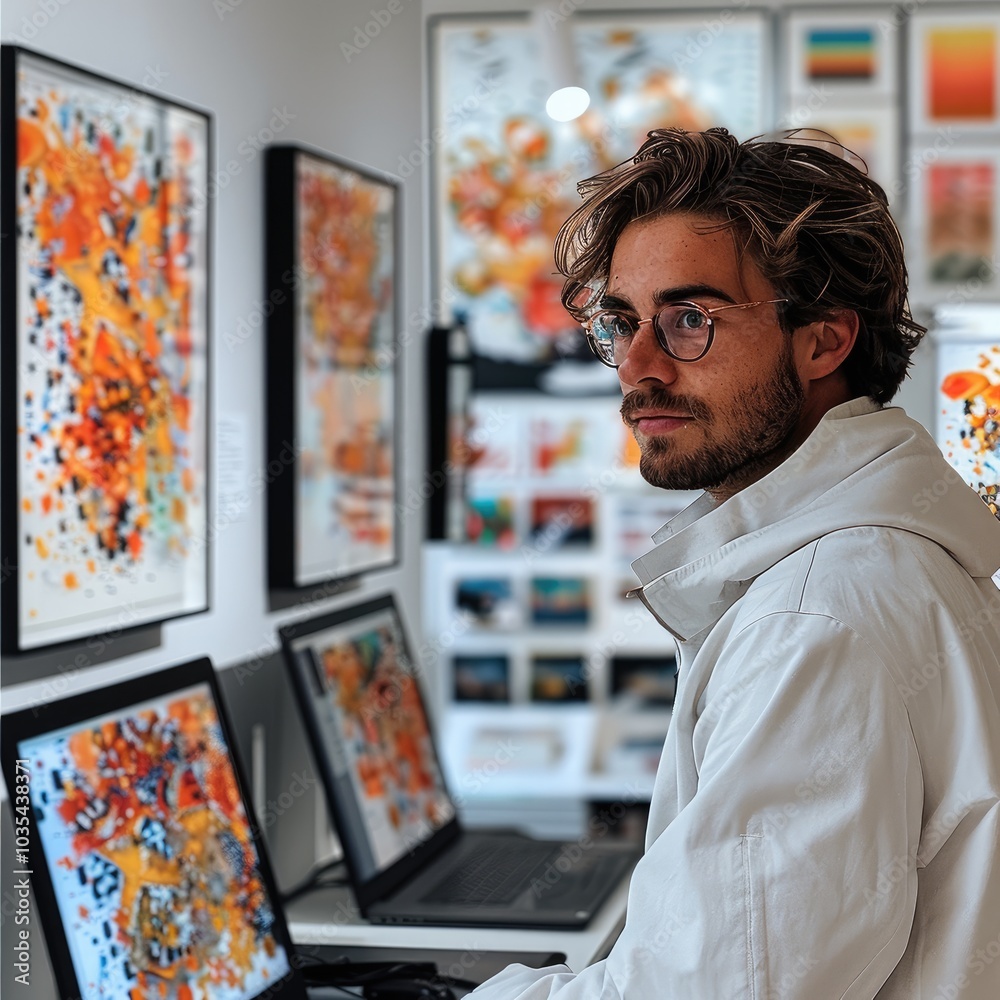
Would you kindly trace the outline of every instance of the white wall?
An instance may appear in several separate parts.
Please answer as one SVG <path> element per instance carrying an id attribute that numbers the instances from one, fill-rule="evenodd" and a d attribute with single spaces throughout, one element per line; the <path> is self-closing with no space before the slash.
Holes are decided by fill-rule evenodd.
<path id="1" fill-rule="evenodd" d="M 214 417 L 244 416 L 251 473 L 264 465 L 264 328 L 239 344 L 225 342 L 265 297 L 263 273 L 262 157 L 253 150 L 252 138 L 301 141 L 390 173 L 422 136 L 422 22 L 418 1 L 393 0 L 398 12 L 363 49 L 341 50 L 370 19 L 373 0 L 18 0 L 3 0 L 1 38 L 206 108 L 214 114 L 216 172 L 235 162 L 239 170 L 214 200 L 212 397 Z M 275 624 L 292 615 L 267 611 L 264 496 L 259 496 L 242 520 L 219 531 L 212 544 L 211 612 L 163 625 L 161 645 L 82 670 L 72 667 L 76 651 L 4 659 L 3 708 L 6 712 L 47 697 L 65 695 L 207 653 L 219 667 L 255 657 L 274 645 Z M 422 321 L 405 329 L 412 338 L 402 356 L 404 394 L 403 445 L 405 486 L 418 482 L 423 465 L 423 425 L 420 357 Z M 422 168 L 407 178 L 404 191 L 404 320 L 422 307 L 424 283 Z M 422 511 L 403 522 L 403 568 L 371 575 L 362 586 L 364 595 L 390 587 L 402 596 L 407 622 L 418 628 L 417 584 Z M 319 609 L 357 598 L 355 594 L 320 601 Z"/>

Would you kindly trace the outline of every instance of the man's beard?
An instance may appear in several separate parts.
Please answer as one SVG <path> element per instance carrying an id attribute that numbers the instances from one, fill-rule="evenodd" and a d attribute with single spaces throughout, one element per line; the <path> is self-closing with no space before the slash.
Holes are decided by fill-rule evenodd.
<path id="1" fill-rule="evenodd" d="M 779 361 L 772 378 L 741 390 L 733 396 L 726 413 L 713 414 L 702 401 L 671 395 L 667 389 L 633 390 L 623 400 L 621 411 L 626 423 L 634 425 L 631 414 L 644 409 L 692 413 L 692 423 L 702 423 L 708 431 L 728 419 L 735 434 L 730 439 L 713 441 L 709 435 L 700 450 L 681 454 L 672 434 L 637 437 L 641 449 L 640 474 L 654 487 L 677 490 L 724 490 L 731 495 L 760 478 L 787 457 L 784 452 L 797 427 L 804 401 L 803 387 L 794 367 L 789 344 Z"/>

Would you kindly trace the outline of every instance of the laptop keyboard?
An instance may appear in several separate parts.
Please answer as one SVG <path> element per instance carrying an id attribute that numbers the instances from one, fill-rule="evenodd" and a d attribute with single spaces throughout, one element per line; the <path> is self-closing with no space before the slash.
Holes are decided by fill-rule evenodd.
<path id="1" fill-rule="evenodd" d="M 559 848 L 551 845 L 501 839 L 482 841 L 459 855 L 453 867 L 423 898 L 423 902 L 479 905 L 490 903 L 496 905 L 510 904 L 531 882 L 532 872 L 535 868 L 539 877 L 543 874 L 548 863 L 559 856 Z"/>

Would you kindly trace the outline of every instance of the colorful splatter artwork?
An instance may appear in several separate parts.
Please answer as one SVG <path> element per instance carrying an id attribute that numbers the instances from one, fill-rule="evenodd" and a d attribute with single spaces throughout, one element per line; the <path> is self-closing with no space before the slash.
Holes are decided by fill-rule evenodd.
<path id="1" fill-rule="evenodd" d="M 230 755 L 208 685 L 201 686 L 21 743 L 20 755 L 33 763 L 31 791 L 35 819 L 83 997 L 125 1000 L 243 1000 L 258 996 L 290 971 L 289 957 L 273 932 L 274 917 Z"/>
<path id="2" fill-rule="evenodd" d="M 318 652 L 323 680 L 335 715 L 341 747 L 376 868 L 386 867 L 455 816 L 437 761 L 416 680 L 409 669 L 396 621 L 390 620 L 320 648 Z"/>
<path id="3" fill-rule="evenodd" d="M 576 182 L 632 155 L 652 128 L 675 126 L 699 129 L 722 124 L 744 139 L 763 131 L 765 21 L 752 13 L 736 13 L 723 32 L 707 40 L 704 19 L 675 15 L 590 18 L 574 27 L 578 66 L 593 103 L 577 121 L 556 124 L 544 116 L 545 69 L 538 57 L 536 33 L 525 22 L 489 20 L 439 21 L 435 27 L 437 92 L 434 113 L 441 144 L 437 162 L 439 255 L 438 282 L 441 300 L 466 320 L 477 353 L 520 362 L 547 361 L 587 350 L 576 325 L 560 304 L 561 279 L 555 272 L 552 245 L 559 226 L 579 203 Z M 411 171 L 422 153 L 417 151 L 401 161 L 400 172 Z"/>
<path id="4" fill-rule="evenodd" d="M 207 118 L 27 54 L 20 54 L 17 83 L 17 215 L 19 563 L 19 643 L 25 649 L 202 609 L 206 606 L 206 303 L 207 227 L 204 197 L 207 168 Z"/>
<path id="5" fill-rule="evenodd" d="M 941 403 L 938 438 L 945 456 L 966 482 L 980 493 L 997 515 L 997 494 L 1000 481 L 1000 344 L 944 344 L 939 349 L 939 369 L 942 373 L 939 388 Z"/>
<path id="6" fill-rule="evenodd" d="M 296 582 L 301 585 L 393 563 L 395 555 L 394 503 L 394 390 L 393 349 L 395 313 L 395 191 L 392 186 L 303 153 L 297 158 L 298 264 L 302 277 L 298 298 L 297 432 L 302 450 L 298 468 L 296 532 Z"/>
<path id="7" fill-rule="evenodd" d="M 391 334 L 393 283 L 392 191 L 387 186 L 370 183 L 354 173 L 303 155 L 299 161 L 299 211 L 300 259 L 305 276 L 302 306 L 305 332 L 311 337 L 317 351 L 342 368 L 369 366 L 377 363 L 376 349 L 388 342 L 385 333 Z M 391 328 L 383 328 L 387 318 Z"/>

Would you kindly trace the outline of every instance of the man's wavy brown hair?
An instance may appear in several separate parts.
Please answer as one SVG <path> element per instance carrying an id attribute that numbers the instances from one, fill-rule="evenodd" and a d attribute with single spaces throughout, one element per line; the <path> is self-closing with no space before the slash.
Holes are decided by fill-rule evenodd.
<path id="1" fill-rule="evenodd" d="M 779 141 L 750 140 L 741 143 L 723 127 L 696 133 L 673 128 L 652 131 L 633 159 L 577 184 L 585 201 L 562 226 L 555 243 L 555 263 L 565 278 L 561 301 L 573 317 L 584 323 L 604 293 L 616 241 L 630 221 L 674 213 L 693 213 L 711 222 L 710 229 L 732 229 L 738 244 L 787 304 L 778 311 L 786 333 L 845 309 L 856 311 L 860 319 L 859 338 L 842 367 L 854 396 L 866 395 L 883 405 L 897 392 L 925 329 L 911 318 L 907 303 L 907 275 L 901 238 L 890 214 L 884 190 L 842 155 L 790 135 Z"/>

